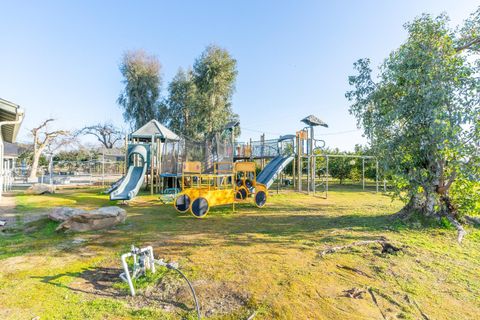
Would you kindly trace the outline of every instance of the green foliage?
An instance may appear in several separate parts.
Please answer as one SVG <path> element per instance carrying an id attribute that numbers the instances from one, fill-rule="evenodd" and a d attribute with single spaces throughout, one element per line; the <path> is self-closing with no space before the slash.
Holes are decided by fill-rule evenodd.
<path id="1" fill-rule="evenodd" d="M 173 130 L 195 140 L 199 140 L 213 137 L 215 133 L 221 133 L 229 121 L 238 120 L 238 115 L 233 112 L 231 99 L 235 90 L 235 83 L 237 74 L 236 65 L 236 60 L 232 58 L 228 51 L 210 44 L 195 62 L 192 70 L 185 71 L 180 69 L 170 83 L 168 89 L 168 98 L 161 104 L 159 120 L 165 123 Z"/>
<path id="2" fill-rule="evenodd" d="M 33 161 L 33 150 L 29 149 L 30 150 L 26 150 L 19 154 L 18 159 L 18 161 L 21 163 L 24 159 L 27 165 L 31 165 Z M 46 166 L 48 165 L 48 161 L 46 157 L 42 154 L 39 159 L 39 166 Z"/>
<path id="3" fill-rule="evenodd" d="M 184 135 L 193 139 L 200 139 L 202 134 L 200 124 L 200 109 L 198 103 L 197 88 L 193 79 L 193 75 L 191 70 L 185 71 L 183 69 L 179 69 L 177 73 L 170 83 L 168 89 L 168 97 L 166 103 L 166 109 L 161 113 L 164 114 L 170 128 L 175 132 L 181 133 Z"/>
<path id="4" fill-rule="evenodd" d="M 480 215 L 480 182 L 460 175 L 453 184 L 451 190 L 451 195 L 460 215 Z"/>
<path id="5" fill-rule="evenodd" d="M 87 161 L 92 159 L 96 159 L 96 158 L 99 154 L 98 152 L 82 149 L 78 149 L 80 150 L 62 151 L 56 154 L 53 158 L 53 160 L 57 162 L 60 161 Z"/>
<path id="6" fill-rule="evenodd" d="M 120 71 L 124 79 L 123 80 L 125 87 L 118 97 L 117 102 L 123 109 L 123 115 L 125 120 L 130 123 L 133 128 L 137 129 L 152 119 L 157 117 L 159 108 L 158 101 L 160 94 L 160 89 L 162 81 L 160 73 L 161 66 L 156 56 L 149 55 L 143 51 L 129 51 L 124 54 L 120 67 Z"/>
<path id="7" fill-rule="evenodd" d="M 404 26 L 409 35 L 407 40 L 384 61 L 376 77 L 378 81 L 374 82 L 369 59 L 361 59 L 353 65 L 359 74 L 349 77 L 349 82 L 354 88 L 345 95 L 352 103 L 349 111 L 355 115 L 366 136 L 370 141 L 373 152 L 386 167 L 387 172 L 392 178 L 397 196 L 405 195 L 409 199 L 421 196 L 425 205 L 430 204 L 429 209 L 434 209 L 433 202 L 441 205 L 442 197 L 448 197 L 448 190 L 457 177 L 464 172 L 478 173 L 478 143 L 480 135 L 479 122 L 480 111 L 479 102 L 480 79 L 476 76 L 480 70 L 479 57 L 475 55 L 476 45 L 464 46 L 467 32 L 470 38 L 479 40 L 477 31 L 480 25 L 479 10 L 468 21 L 465 26 L 469 31 L 452 31 L 448 26 L 448 19 L 444 14 L 435 18 L 425 14 Z M 479 176 L 469 174 L 471 182 Z"/>
<path id="8" fill-rule="evenodd" d="M 193 79 L 198 90 L 198 99 L 200 114 L 199 114 L 203 131 L 207 135 L 217 132 L 221 132 L 226 124 L 230 121 L 234 120 L 238 120 L 238 115 L 233 113 L 231 99 L 235 90 L 235 83 L 237 74 L 236 65 L 236 60 L 232 58 L 228 51 L 219 47 L 214 45 L 209 45 L 195 62 L 193 68 Z"/>

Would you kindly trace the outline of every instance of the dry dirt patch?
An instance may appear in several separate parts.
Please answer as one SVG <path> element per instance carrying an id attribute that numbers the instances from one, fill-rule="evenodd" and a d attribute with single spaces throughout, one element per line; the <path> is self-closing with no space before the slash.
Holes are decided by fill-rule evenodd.
<path id="1" fill-rule="evenodd" d="M 124 299 L 132 308 L 140 308 L 149 307 L 160 308 L 166 311 L 173 312 L 189 311 L 194 309 L 195 306 L 192 294 L 186 282 L 181 278 L 177 277 L 175 273 L 168 273 L 155 284 L 153 283 L 144 289 L 137 289 L 137 295 L 132 297 L 125 291 L 117 288 L 116 284 L 120 281 L 119 274 L 123 271 L 118 268 L 103 268 L 88 269 L 78 275 L 77 279 L 70 284 L 70 289 L 77 292 L 82 292 L 99 298 L 104 297 L 108 297 Z M 206 280 L 191 281 L 200 304 L 202 314 L 206 316 L 230 314 L 246 307 L 250 298 L 248 294 L 239 290 L 236 286 L 230 283 Z"/>

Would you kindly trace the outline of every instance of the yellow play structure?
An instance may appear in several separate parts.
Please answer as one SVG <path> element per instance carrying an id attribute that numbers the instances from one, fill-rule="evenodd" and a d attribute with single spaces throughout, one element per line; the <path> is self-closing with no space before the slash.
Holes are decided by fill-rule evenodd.
<path id="1" fill-rule="evenodd" d="M 258 207 L 263 207 L 267 199 L 267 189 L 265 185 L 256 182 L 255 166 L 255 162 L 239 162 L 235 163 L 227 162 L 216 162 L 213 166 L 213 173 L 202 173 L 201 162 L 197 161 L 190 162 L 184 162 L 182 171 L 181 184 L 182 191 L 176 198 L 174 202 L 174 206 L 177 211 L 183 213 L 189 211 L 197 218 L 205 217 L 211 207 L 225 205 L 232 205 L 232 210 L 235 210 L 235 202 L 244 201 L 249 198 L 253 198 L 255 203 Z"/>
<path id="2" fill-rule="evenodd" d="M 255 204 L 259 207 L 263 207 L 265 205 L 267 198 L 267 186 L 258 182 L 256 178 L 256 166 L 255 162 L 237 162 L 234 164 L 235 186 L 235 197 L 237 201 L 245 200 L 253 196 Z"/>

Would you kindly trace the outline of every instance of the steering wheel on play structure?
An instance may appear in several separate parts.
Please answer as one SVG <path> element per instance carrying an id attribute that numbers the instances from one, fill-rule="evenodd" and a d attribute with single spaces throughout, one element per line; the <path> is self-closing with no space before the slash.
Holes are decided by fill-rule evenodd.
<path id="1" fill-rule="evenodd" d="M 243 184 L 243 180 L 241 179 L 237 179 L 236 181 L 236 185 L 239 187 L 241 187 Z"/>
<path id="2" fill-rule="evenodd" d="M 251 188 L 253 185 L 252 181 L 248 179 L 245 180 L 245 185 L 247 188 Z"/>

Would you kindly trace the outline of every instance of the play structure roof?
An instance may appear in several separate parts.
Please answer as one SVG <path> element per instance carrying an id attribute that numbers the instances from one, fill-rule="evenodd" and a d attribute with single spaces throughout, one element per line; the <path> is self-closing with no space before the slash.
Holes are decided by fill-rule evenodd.
<path id="1" fill-rule="evenodd" d="M 180 137 L 169 129 L 160 123 L 156 120 L 151 120 L 143 126 L 131 134 L 131 138 L 149 139 L 153 136 L 162 140 L 172 140 L 176 141 L 180 140 Z"/>
<path id="2" fill-rule="evenodd" d="M 6 100 L 0 98 L 0 122 L 9 121 L 18 121 L 22 119 L 24 111 L 17 105 L 13 103 Z M 11 142 L 11 143 L 15 142 L 16 137 L 18 133 L 21 123 L 14 124 L 6 124 L 1 127 L 1 133 L 3 137 L 4 141 Z"/>
<path id="3" fill-rule="evenodd" d="M 315 116 L 314 115 L 310 115 L 305 118 L 301 120 L 301 121 L 309 126 L 320 126 L 327 127 L 328 129 L 328 125 L 326 123 Z"/>

